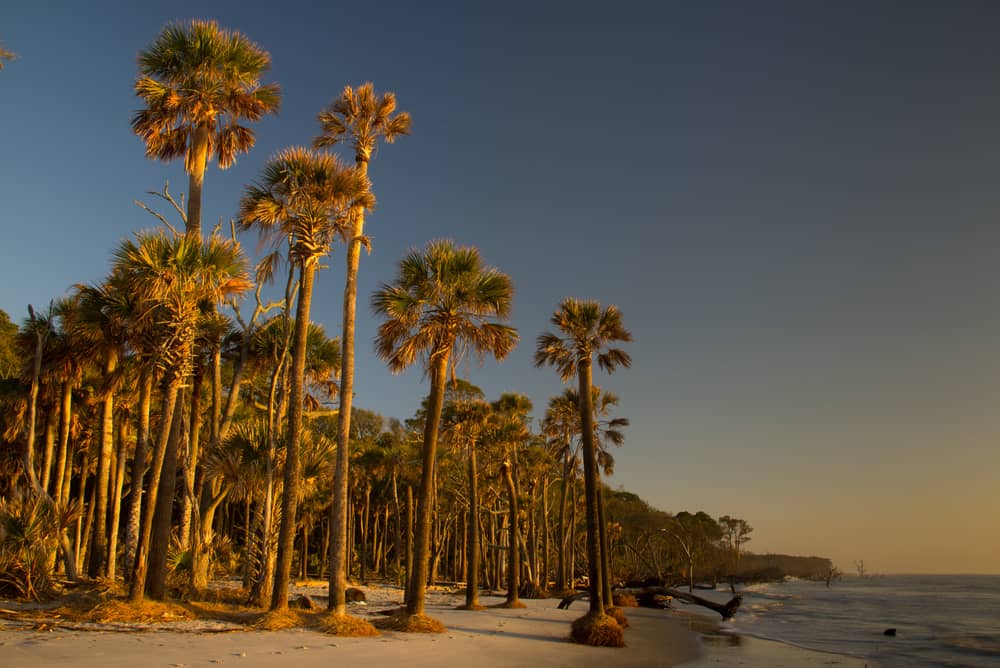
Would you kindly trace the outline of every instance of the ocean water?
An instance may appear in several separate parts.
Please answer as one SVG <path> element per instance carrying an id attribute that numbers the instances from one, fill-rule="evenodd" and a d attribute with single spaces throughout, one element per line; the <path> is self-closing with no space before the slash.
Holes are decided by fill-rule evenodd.
<path id="1" fill-rule="evenodd" d="M 865 578 L 846 577 L 828 588 L 821 582 L 798 581 L 753 585 L 746 588 L 742 605 L 735 619 L 725 625 L 725 631 L 779 641 L 806 648 L 870 659 L 874 664 L 889 668 L 943 666 L 1000 667 L 1000 576 L 895 575 Z M 896 628 L 896 637 L 883 635 L 888 628 Z M 725 598 L 721 592 L 713 592 L 712 599 Z"/>

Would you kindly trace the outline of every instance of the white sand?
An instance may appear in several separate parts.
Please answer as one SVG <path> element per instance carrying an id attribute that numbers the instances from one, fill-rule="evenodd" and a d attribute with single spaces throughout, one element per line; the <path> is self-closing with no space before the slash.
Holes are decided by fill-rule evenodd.
<path id="1" fill-rule="evenodd" d="M 449 632 L 433 635 L 386 632 L 378 638 L 339 638 L 311 630 L 253 631 L 219 622 L 173 622 L 146 626 L 146 631 L 95 631 L 60 628 L 38 632 L 12 621 L 0 620 L 0 667 L 78 666 L 82 668 L 181 667 L 227 664 L 244 668 L 275 666 L 328 668 L 335 665 L 400 666 L 412 667 L 469 666 L 476 668 L 535 666 L 561 666 L 567 668 L 626 666 L 657 668 L 682 664 L 687 668 L 726 665 L 758 666 L 865 665 L 831 655 L 808 652 L 776 643 L 743 639 L 740 645 L 706 644 L 700 659 L 701 642 L 680 614 L 641 608 L 625 609 L 632 626 L 626 632 L 626 649 L 584 647 L 567 641 L 571 621 L 586 613 L 586 602 L 574 603 L 571 610 L 559 610 L 555 599 L 525 601 L 527 609 L 513 610 L 491 608 L 477 613 L 453 609 L 464 601 L 464 595 L 444 592 L 429 592 L 426 612 L 444 623 Z M 351 606 L 353 614 L 374 619 L 376 611 L 400 602 L 401 591 L 387 588 L 367 588 L 368 606 Z M 293 589 L 313 595 L 322 595 L 322 588 Z M 483 605 L 499 603 L 502 598 L 483 596 Z"/>

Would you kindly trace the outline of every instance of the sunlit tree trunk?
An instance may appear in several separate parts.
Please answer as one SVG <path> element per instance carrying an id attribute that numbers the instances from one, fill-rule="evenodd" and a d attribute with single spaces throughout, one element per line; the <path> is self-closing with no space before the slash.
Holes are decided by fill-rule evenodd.
<path id="1" fill-rule="evenodd" d="M 431 540 L 431 510 L 437 440 L 440 417 L 443 405 L 447 366 L 450 350 L 437 350 L 432 354 L 431 371 L 431 383 L 424 437 L 422 469 L 414 541 L 414 552 L 408 591 L 406 609 L 408 615 L 424 614 L 425 591 L 428 577 L 430 538 Z"/>
<path id="2" fill-rule="evenodd" d="M 142 508 L 142 519 L 134 564 L 129 589 L 129 600 L 136 602 L 143 600 L 149 566 L 149 555 L 157 495 L 160 485 L 160 480 L 171 430 L 172 418 L 176 406 L 180 382 L 179 378 L 171 378 L 165 385 L 160 433 L 154 448 L 149 478 L 149 483 L 145 496 L 146 501 Z"/>
<path id="3" fill-rule="evenodd" d="M 134 568 L 136 551 L 139 541 L 141 518 L 141 504 L 143 496 L 143 482 L 145 471 L 145 462 L 149 448 L 150 414 L 152 401 L 153 369 L 145 366 L 140 373 L 139 424 L 131 474 L 131 487 L 126 530 L 124 573 L 131 579 Z"/>
<path id="4" fill-rule="evenodd" d="M 288 589 L 292 558 L 300 475 L 299 452 L 302 434 L 304 380 L 307 340 L 311 301 L 317 264 L 306 260 L 300 268 L 301 282 L 295 324 L 288 429 L 288 440 L 284 476 L 284 487 L 282 499 L 282 514 L 279 535 L 274 587 L 271 603 L 271 610 L 288 609 Z"/>
<path id="5" fill-rule="evenodd" d="M 95 521 L 92 545 L 88 567 L 88 576 L 95 577 L 105 575 L 107 568 L 107 537 L 108 498 L 111 476 L 111 462 L 114 446 L 114 427 L 113 423 L 114 407 L 114 394 L 110 391 L 102 402 L 101 413 L 101 434 L 99 448 L 97 471 L 95 481 Z M 110 352 L 107 357 L 104 369 L 105 378 L 109 378 L 117 369 L 118 357 L 116 353 Z"/>

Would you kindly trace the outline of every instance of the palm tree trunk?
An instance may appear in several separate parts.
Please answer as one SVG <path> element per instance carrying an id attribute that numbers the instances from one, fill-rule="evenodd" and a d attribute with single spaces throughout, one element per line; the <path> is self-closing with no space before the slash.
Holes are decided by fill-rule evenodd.
<path id="1" fill-rule="evenodd" d="M 517 495 L 512 475 L 512 466 L 509 461 L 504 461 L 501 467 L 501 472 L 507 488 L 509 520 L 508 527 L 508 581 L 505 607 L 522 607 L 519 600 L 520 556 L 518 533 L 518 506 Z"/>
<path id="2" fill-rule="evenodd" d="M 587 540 L 588 568 L 590 583 L 590 611 L 594 614 L 603 614 L 605 606 L 602 576 L 598 509 L 598 477 L 594 437 L 593 410 L 591 390 L 592 380 L 592 371 L 591 360 L 587 358 L 580 361 L 578 368 L 579 384 L 579 405 L 581 418 L 585 485 Z"/>
<path id="3" fill-rule="evenodd" d="M 198 500 L 195 495 L 195 482 L 201 459 L 200 437 L 202 422 L 202 386 L 204 374 L 204 366 L 200 363 L 196 363 L 192 381 L 187 454 L 183 467 L 183 478 L 184 484 L 182 508 L 180 518 L 181 522 L 179 532 L 180 545 L 182 549 L 189 549 L 191 529 L 194 514 L 198 512 L 197 507 Z"/>
<path id="4" fill-rule="evenodd" d="M 599 478 L 598 481 L 598 506 L 599 530 L 601 557 L 601 567 L 603 590 L 605 605 L 610 607 L 613 603 L 610 578 L 610 559 L 607 534 L 607 522 L 605 512 L 605 504 L 603 491 Z"/>
<path id="5" fill-rule="evenodd" d="M 351 212 L 353 226 L 347 252 L 346 275 L 343 304 L 340 404 L 334 477 L 333 502 L 330 513 L 332 537 L 331 541 L 328 608 L 339 615 L 346 614 L 346 594 L 348 561 L 347 544 L 347 514 L 350 426 L 353 395 L 357 283 L 364 224 L 364 207 L 354 207 Z M 358 159 L 357 167 L 362 176 L 367 176 L 367 161 Z"/>
<path id="6" fill-rule="evenodd" d="M 107 567 L 107 536 L 108 492 L 110 485 L 111 463 L 114 445 L 114 427 L 113 423 L 114 407 L 114 393 L 108 392 L 102 403 L 102 425 L 97 472 L 95 482 L 95 521 L 93 539 L 88 568 L 88 576 L 97 577 L 105 574 Z M 108 353 L 104 371 L 106 378 L 110 377 L 117 369 L 117 353 Z"/>
<path id="7" fill-rule="evenodd" d="M 69 444 L 72 404 L 72 382 L 67 380 L 62 383 L 61 392 L 59 438 L 59 447 L 54 475 L 55 479 L 55 485 L 54 499 L 57 504 L 64 505 L 68 497 L 68 490 L 64 490 L 65 484 L 65 471 L 67 459 L 71 459 L 72 455 L 69 450 Z M 33 420 L 33 416 L 29 416 L 29 420 Z"/>
<path id="8" fill-rule="evenodd" d="M 407 502 L 406 500 L 407 514 L 406 543 L 406 583 L 405 600 L 408 600 L 409 594 L 409 581 L 413 571 L 414 551 L 413 539 L 415 520 L 415 512 L 412 485 L 407 484 Z"/>
<path id="9" fill-rule="evenodd" d="M 288 427 L 289 439 L 287 444 L 282 503 L 282 515 L 279 533 L 275 580 L 270 610 L 288 609 L 288 587 L 292 561 L 300 472 L 299 452 L 302 434 L 304 378 L 308 329 L 316 263 L 305 261 L 300 268 L 301 282 L 296 314 Z"/>
<path id="10" fill-rule="evenodd" d="M 142 510 L 142 520 L 129 591 L 129 600 L 135 602 L 143 601 L 149 564 L 149 555 L 155 510 L 161 475 L 171 430 L 173 416 L 180 384 L 180 378 L 171 378 L 165 386 L 160 431 L 153 453 L 148 488 L 145 495 L 146 502 Z M 134 488 L 135 502 L 138 503 L 138 494 Z"/>
<path id="11" fill-rule="evenodd" d="M 135 557 L 139 540 L 141 517 L 141 502 L 143 494 L 143 480 L 145 472 L 145 461 L 149 448 L 150 417 L 152 398 L 153 372 L 152 367 L 146 366 L 141 370 L 139 406 L 139 425 L 132 467 L 130 497 L 126 529 L 124 573 L 130 578 L 134 569 Z"/>
<path id="12" fill-rule="evenodd" d="M 118 453 L 111 502 L 112 513 L 109 530 L 107 553 L 107 567 L 106 571 L 108 579 L 113 582 L 117 574 L 117 555 L 118 537 L 121 514 L 121 500 L 124 481 L 128 447 L 128 425 L 126 420 L 120 420 L 118 427 Z"/>
<path id="13" fill-rule="evenodd" d="M 550 562 L 550 541 L 549 518 L 549 498 L 548 493 L 551 480 L 545 480 L 542 489 L 542 547 L 541 586 L 543 591 L 547 592 L 549 584 Z"/>
<path id="14" fill-rule="evenodd" d="M 57 411 L 53 409 L 49 409 L 46 413 L 45 436 L 45 445 L 43 459 L 41 469 L 41 487 L 48 493 L 50 489 L 51 472 L 55 447 L 58 419 Z"/>
<path id="15" fill-rule="evenodd" d="M 392 488 L 395 517 L 394 528 L 394 555 L 397 583 L 402 584 L 402 568 L 401 564 L 402 540 L 402 534 L 401 527 L 402 517 L 398 495 L 397 482 L 397 474 L 394 468 L 392 476 Z"/>
<path id="16" fill-rule="evenodd" d="M 432 353 L 431 387 L 424 433 L 422 471 L 418 500 L 418 505 L 414 541 L 414 559 L 409 580 L 409 590 L 406 599 L 406 614 L 411 615 L 423 614 L 427 579 L 431 528 L 431 509 L 436 451 L 439 423 L 443 404 L 447 367 L 450 350 L 437 350 Z"/>
<path id="17" fill-rule="evenodd" d="M 201 218 L 203 185 L 209 151 L 209 144 L 210 130 L 207 124 L 201 123 L 195 130 L 188 156 L 189 162 L 185 167 L 189 175 L 189 198 L 187 204 L 186 227 L 186 237 L 191 238 L 201 239 Z"/>
<path id="18" fill-rule="evenodd" d="M 466 608 L 473 609 L 479 606 L 478 593 L 479 547 L 478 482 L 475 440 L 471 440 L 469 444 L 468 472 L 469 495 L 467 549 L 467 575 Z"/>
<path id="19" fill-rule="evenodd" d="M 168 442 L 161 470 L 158 494 L 155 498 L 155 510 L 148 568 L 147 592 L 153 600 L 163 600 L 165 593 L 167 565 L 167 558 L 170 542 L 177 476 L 178 449 L 184 432 L 184 390 L 179 390 L 178 397 L 175 403 Z"/>

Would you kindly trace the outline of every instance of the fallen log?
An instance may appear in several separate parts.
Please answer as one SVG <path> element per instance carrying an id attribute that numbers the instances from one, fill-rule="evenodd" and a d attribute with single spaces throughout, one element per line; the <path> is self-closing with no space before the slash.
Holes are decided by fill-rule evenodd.
<path id="1" fill-rule="evenodd" d="M 657 602 L 657 597 L 667 596 L 705 607 L 719 614 L 725 621 L 733 618 L 742 601 L 742 594 L 737 594 L 725 604 L 720 604 L 689 593 L 664 587 L 646 587 L 639 589 L 624 589 L 615 591 L 626 591 L 634 595 L 643 607 L 664 607 L 661 602 Z M 564 597 L 558 605 L 558 609 L 568 609 L 573 602 L 589 598 L 589 592 L 583 591 Z"/>

